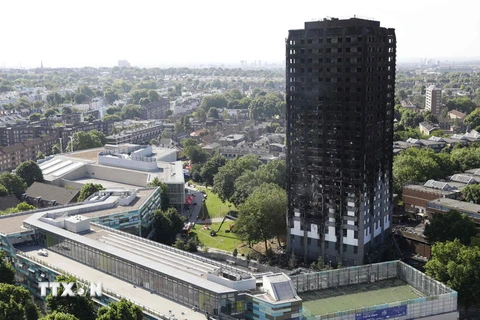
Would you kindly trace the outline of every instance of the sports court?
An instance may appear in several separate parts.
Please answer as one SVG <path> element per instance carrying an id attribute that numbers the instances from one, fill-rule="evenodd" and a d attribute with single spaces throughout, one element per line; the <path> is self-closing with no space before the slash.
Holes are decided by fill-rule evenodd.
<path id="1" fill-rule="evenodd" d="M 367 283 L 338 287 L 333 287 L 323 290 L 312 291 L 299 294 L 303 301 L 303 307 L 309 311 L 314 315 L 320 315 L 355 309 L 399 301 L 413 299 L 427 296 L 400 279 L 394 278 L 372 283 Z"/>

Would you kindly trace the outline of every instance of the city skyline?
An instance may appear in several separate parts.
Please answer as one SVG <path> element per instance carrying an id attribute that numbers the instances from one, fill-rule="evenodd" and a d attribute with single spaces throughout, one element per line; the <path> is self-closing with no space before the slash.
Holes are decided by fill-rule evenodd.
<path id="1" fill-rule="evenodd" d="M 474 10 L 465 10 L 468 2 L 461 0 L 452 5 L 447 0 L 414 2 L 410 0 L 402 2 L 402 6 L 386 6 L 375 0 L 359 2 L 349 0 L 331 3 L 305 0 L 296 1 L 294 8 L 289 2 L 269 1 L 256 2 L 247 0 L 236 5 L 215 0 L 199 2 L 187 0 L 180 3 L 160 3 L 144 0 L 137 1 L 134 6 L 109 0 L 97 2 L 91 0 L 62 2 L 54 0 L 40 2 L 26 0 L 3 4 L 4 12 L 8 12 L 0 22 L 1 29 L 10 31 L 3 34 L 3 46 L 0 56 L 0 67 L 8 68 L 15 67 L 33 68 L 43 66 L 48 67 L 116 66 L 118 60 L 126 59 L 134 66 L 196 65 L 213 63 L 234 64 L 239 65 L 241 60 L 283 63 L 285 55 L 284 45 L 288 30 L 303 28 L 305 21 L 321 20 L 326 17 L 350 18 L 354 16 L 381 21 L 381 26 L 396 29 L 399 62 L 415 58 L 432 58 L 451 59 L 455 57 L 480 57 L 480 33 L 468 31 L 480 30 L 480 22 L 476 19 Z"/>

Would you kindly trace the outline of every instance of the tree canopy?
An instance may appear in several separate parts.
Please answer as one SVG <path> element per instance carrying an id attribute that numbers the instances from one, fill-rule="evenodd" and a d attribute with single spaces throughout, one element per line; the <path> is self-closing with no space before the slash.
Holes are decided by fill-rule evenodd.
<path id="1" fill-rule="evenodd" d="M 461 191 L 463 197 L 465 201 L 470 202 L 477 203 L 475 204 L 480 204 L 480 185 L 478 184 L 474 184 L 472 185 L 468 185 L 464 187 Z"/>
<path id="2" fill-rule="evenodd" d="M 170 206 L 170 204 L 168 192 L 168 185 L 160 180 L 158 177 L 155 177 L 149 184 L 150 187 L 160 187 L 161 209 L 160 207 L 160 209 L 164 211 Z"/>
<path id="3" fill-rule="evenodd" d="M 6 258 L 5 252 L 1 251 L 0 252 L 0 283 L 9 284 L 14 284 L 15 272 L 15 270 L 11 264 Z"/>
<path id="4" fill-rule="evenodd" d="M 269 183 L 265 183 L 255 188 L 252 193 L 239 208 L 239 214 L 238 219 L 235 225 L 235 233 L 244 240 L 250 243 L 254 243 L 262 241 L 265 243 L 265 249 L 268 250 L 267 241 L 275 237 L 279 238 L 286 234 L 286 218 L 287 198 L 285 190 L 275 184 Z"/>
<path id="5" fill-rule="evenodd" d="M 428 242 L 433 244 L 439 242 L 451 241 L 458 239 L 462 244 L 469 245 L 472 237 L 473 237 L 478 233 L 475 225 L 469 217 L 455 210 L 451 210 L 446 213 L 434 213 L 432 218 L 425 227 L 424 234 Z"/>
<path id="6" fill-rule="evenodd" d="M 71 314 L 69 314 L 61 312 L 53 311 L 55 312 L 50 313 L 45 316 L 40 318 L 39 320 L 79 320 L 78 318 Z"/>
<path id="7" fill-rule="evenodd" d="M 16 173 L 27 184 L 27 187 L 33 184 L 33 182 L 43 182 L 44 180 L 42 171 L 36 162 L 35 162 L 31 160 L 27 160 L 29 161 L 22 162 L 16 169 Z"/>
<path id="8" fill-rule="evenodd" d="M 12 194 L 15 195 L 20 200 L 22 195 L 28 187 L 21 177 L 15 174 L 12 174 L 8 172 L 7 172 L 0 174 L 0 185 L 2 185 L 7 189 L 8 193 L 8 194 Z"/>
<path id="9" fill-rule="evenodd" d="M 101 307 L 98 311 L 96 320 L 143 320 L 143 313 L 141 308 L 134 304 L 129 301 L 123 299 L 118 301 L 109 303 L 108 306 Z"/>
<path id="10" fill-rule="evenodd" d="M 39 316 L 39 310 L 33 302 L 30 294 L 28 290 L 22 287 L 4 283 L 0 283 L 0 320 L 36 320 Z"/>
<path id="11" fill-rule="evenodd" d="M 217 194 L 221 200 L 225 202 L 231 198 L 235 190 L 234 185 L 237 178 L 241 176 L 241 174 L 247 170 L 251 171 L 255 170 L 262 164 L 256 155 L 246 155 L 246 156 L 238 158 L 233 159 L 227 162 L 225 166 L 221 167 L 214 177 L 214 183 L 213 192 Z"/>
<path id="12" fill-rule="evenodd" d="M 458 300 L 467 309 L 472 305 L 480 303 L 480 248 L 476 246 L 465 246 L 457 239 L 453 241 L 439 242 L 434 245 L 431 250 L 432 256 L 425 266 L 426 274 L 445 284 L 458 292 Z"/>
<path id="13" fill-rule="evenodd" d="M 88 184 L 83 185 L 83 186 L 78 197 L 78 202 L 82 202 L 84 201 L 93 194 L 98 191 L 103 190 L 104 190 L 104 187 L 100 184 L 86 183 Z"/>
<path id="14" fill-rule="evenodd" d="M 430 179 L 440 179 L 455 172 L 455 168 L 450 155 L 445 153 L 436 153 L 430 149 L 425 149 L 409 148 L 394 158 L 393 169 L 393 180 L 395 191 L 401 193 L 403 186 L 409 183 L 424 182 Z"/>
<path id="15" fill-rule="evenodd" d="M 94 304 L 88 292 L 84 295 L 77 295 L 73 297 L 68 296 L 64 297 L 61 296 L 65 288 L 61 287 L 61 285 L 58 289 L 58 295 L 53 297 L 50 293 L 46 298 L 47 302 L 47 305 L 50 310 L 74 315 L 80 320 L 95 320 L 95 313 Z M 60 275 L 56 277 L 56 282 L 65 282 L 69 283 L 71 282 L 75 283 L 72 289 L 73 292 L 76 292 L 77 288 L 77 279 L 72 276 Z"/>
<path id="16" fill-rule="evenodd" d="M 106 136 L 101 132 L 97 130 L 91 130 L 93 131 L 86 132 L 80 131 L 73 134 L 72 139 L 68 143 L 67 150 L 71 151 L 75 151 L 93 148 L 102 147 L 106 142 Z"/>
<path id="17" fill-rule="evenodd" d="M 168 208 L 164 211 L 160 210 L 156 210 L 154 213 L 155 221 L 154 219 L 153 225 L 155 232 L 155 237 L 156 241 L 169 245 L 172 245 L 175 241 L 176 235 L 183 229 L 184 223 L 184 219 L 180 216 L 175 208 Z"/>

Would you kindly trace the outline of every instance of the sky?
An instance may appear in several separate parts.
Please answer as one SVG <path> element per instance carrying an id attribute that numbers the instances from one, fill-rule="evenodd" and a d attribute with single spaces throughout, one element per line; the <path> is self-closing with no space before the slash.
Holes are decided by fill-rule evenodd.
<path id="1" fill-rule="evenodd" d="M 291 0 L 137 0 L 133 1 L 119 0 L 6 0 L 0 4 L 1 13 L 0 20 L 0 67 L 39 67 L 42 61 L 45 67 L 111 67 L 117 65 L 118 60 L 126 59 L 134 66 L 189 66 L 212 63 L 239 64 L 241 60 L 283 63 L 285 53 L 285 39 L 290 29 L 303 29 L 305 21 L 321 20 L 326 17 L 350 18 L 355 15 L 380 21 L 382 27 L 395 28 L 397 38 L 397 61 L 425 58 L 451 59 L 457 57 L 480 57 L 480 20 L 478 16 L 479 3 L 469 0 L 404 0 L 400 1 L 382 0 Z"/>

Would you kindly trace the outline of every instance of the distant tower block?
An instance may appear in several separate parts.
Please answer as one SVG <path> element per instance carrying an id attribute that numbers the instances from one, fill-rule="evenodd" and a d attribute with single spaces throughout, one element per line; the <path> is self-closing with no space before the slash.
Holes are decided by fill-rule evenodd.
<path id="1" fill-rule="evenodd" d="M 129 62 L 126 60 L 118 60 L 118 67 L 129 67 L 131 66 Z"/>
<path id="2" fill-rule="evenodd" d="M 441 109 L 441 96 L 442 90 L 438 88 L 437 89 L 434 85 L 430 85 L 426 90 L 425 109 L 435 115 L 440 115 Z"/>

